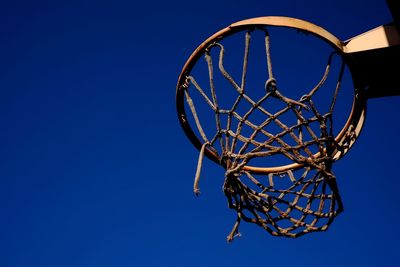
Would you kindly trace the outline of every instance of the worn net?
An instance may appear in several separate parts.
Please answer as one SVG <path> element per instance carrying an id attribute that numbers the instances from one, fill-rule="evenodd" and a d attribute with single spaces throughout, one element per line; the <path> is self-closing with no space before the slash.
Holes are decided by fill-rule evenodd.
<path id="1" fill-rule="evenodd" d="M 318 84 L 297 100 L 287 97 L 279 90 L 272 69 L 270 33 L 265 29 L 261 29 L 264 33 L 266 64 L 268 68 L 264 94 L 255 100 L 247 92 L 246 83 L 251 31 L 245 33 L 244 51 L 241 80 L 237 83 L 224 67 L 225 46 L 219 42 L 213 43 L 203 51 L 208 71 L 208 85 L 206 91 L 193 75 L 187 75 L 183 87 L 188 108 L 192 115 L 199 137 L 202 142 L 194 186 L 195 193 L 199 194 L 199 181 L 202 162 L 205 149 L 209 149 L 218 155 L 219 160 L 226 170 L 223 191 L 228 201 L 229 207 L 237 212 L 237 220 L 228 238 L 229 242 L 240 233 L 238 229 L 241 220 L 254 223 L 262 227 L 271 234 L 276 236 L 297 237 L 310 232 L 326 230 L 335 217 L 341 212 L 343 208 L 332 166 L 335 151 L 346 149 L 335 143 L 333 130 L 332 117 L 343 74 L 343 63 L 327 110 L 321 112 L 314 102 L 314 96 L 324 83 L 329 75 L 333 53 L 329 57 L 323 75 Z M 272 157 L 277 155 L 282 156 L 297 164 L 294 168 L 262 174 L 253 174 L 244 167 L 255 159 Z M 204 129 L 192 96 L 195 92 L 210 107 L 215 115 L 215 132 L 211 135 Z M 228 108 L 219 105 L 217 93 L 214 76 L 217 70 L 230 85 L 229 92 L 235 92 L 236 96 Z M 282 108 L 271 111 L 266 103 L 271 99 L 281 104 Z M 216 70 L 211 53 L 216 49 L 218 54 L 218 69 Z M 253 119 L 254 112 L 260 115 L 264 118 L 257 124 Z M 244 111 L 238 108 L 243 102 L 250 107 Z M 280 130 L 273 132 L 269 130 L 271 125 Z M 288 120 L 288 114 L 296 119 Z"/>

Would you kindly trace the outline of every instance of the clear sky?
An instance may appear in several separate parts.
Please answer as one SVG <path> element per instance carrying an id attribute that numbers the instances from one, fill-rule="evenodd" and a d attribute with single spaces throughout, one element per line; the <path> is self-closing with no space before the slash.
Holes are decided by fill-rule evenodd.
<path id="1" fill-rule="evenodd" d="M 398 167 L 399 97 L 369 100 L 367 120 L 361 136 L 349 154 L 334 166 L 334 170 L 339 182 L 345 208 L 327 232 L 310 234 L 295 240 L 273 237 L 255 225 L 243 224 L 241 230 L 243 236 L 228 245 L 225 239 L 235 218 L 234 212 L 228 209 L 222 189 L 224 170 L 208 159 L 204 160 L 201 198 L 193 196 L 192 188 L 198 153 L 185 136 L 177 119 L 175 105 L 175 87 L 181 68 L 193 49 L 214 32 L 236 21 L 253 17 L 275 15 L 297 17 L 317 24 L 344 40 L 392 20 L 390 13 L 383 0 L 273 1 L 159 1 L 2 1 L 0 8 L 0 267 L 46 267 L 191 266 L 398 266 L 400 203 Z"/>

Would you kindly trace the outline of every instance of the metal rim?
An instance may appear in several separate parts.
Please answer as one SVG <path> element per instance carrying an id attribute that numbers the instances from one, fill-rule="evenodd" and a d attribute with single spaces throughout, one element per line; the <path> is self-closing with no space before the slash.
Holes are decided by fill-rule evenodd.
<path id="1" fill-rule="evenodd" d="M 363 84 L 358 84 L 352 66 L 351 58 L 347 57 L 344 51 L 343 42 L 326 30 L 312 23 L 303 20 L 287 17 L 269 16 L 249 19 L 237 22 L 219 31 L 210 37 L 197 47 L 186 62 L 180 74 L 177 85 L 176 92 L 176 105 L 179 121 L 185 133 L 194 146 L 200 150 L 202 146 L 202 143 L 192 129 L 187 119 L 184 104 L 184 90 L 183 86 L 185 83 L 186 77 L 190 72 L 201 56 L 204 50 L 212 43 L 233 34 L 246 29 L 263 26 L 269 26 L 293 28 L 310 33 L 323 40 L 333 47 L 337 52 L 341 54 L 351 73 L 354 87 L 354 96 L 352 108 L 348 119 L 343 128 L 335 139 L 338 144 L 345 145 L 346 149 L 340 151 L 336 151 L 332 159 L 337 160 L 344 156 L 355 142 L 362 129 L 365 119 L 366 108 L 364 92 L 362 89 Z M 286 165 L 273 167 L 260 167 L 247 165 L 242 169 L 253 173 L 277 173 L 297 169 L 303 167 L 303 165 L 296 163 Z M 206 146 L 205 155 L 210 159 L 226 168 L 219 158 L 216 152 Z"/>

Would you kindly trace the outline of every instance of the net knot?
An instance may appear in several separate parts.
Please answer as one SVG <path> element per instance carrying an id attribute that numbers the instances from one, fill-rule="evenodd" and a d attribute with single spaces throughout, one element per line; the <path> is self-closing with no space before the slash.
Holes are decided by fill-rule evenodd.
<path id="1" fill-rule="evenodd" d="M 277 89 L 276 80 L 275 78 L 269 78 L 266 82 L 265 84 L 265 88 L 267 92 L 273 92 Z"/>
<path id="2" fill-rule="evenodd" d="M 303 102 L 310 101 L 311 97 L 311 95 L 307 94 L 303 95 L 300 99 L 300 102 Z"/>

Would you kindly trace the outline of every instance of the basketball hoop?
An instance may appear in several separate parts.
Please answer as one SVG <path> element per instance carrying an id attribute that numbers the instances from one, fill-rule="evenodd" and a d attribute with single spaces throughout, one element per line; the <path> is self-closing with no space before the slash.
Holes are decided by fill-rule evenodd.
<path id="1" fill-rule="evenodd" d="M 343 208 L 335 176 L 332 169 L 334 163 L 348 152 L 360 134 L 365 120 L 367 89 L 373 79 L 366 79 L 357 56 L 346 44 L 356 45 L 358 40 L 353 39 L 345 43 L 319 26 L 302 20 L 285 17 L 259 17 L 235 23 L 213 35 L 200 45 L 190 57 L 183 68 L 178 81 L 176 99 L 179 121 L 189 139 L 200 151 L 194 186 L 194 191 L 198 196 L 200 172 L 204 155 L 225 168 L 225 177 L 223 191 L 228 201 L 229 207 L 237 212 L 237 219 L 232 231 L 228 236 L 229 241 L 239 234 L 238 228 L 241 220 L 259 225 L 272 235 L 296 238 L 307 233 L 326 230 Z M 326 64 L 317 84 L 304 88 L 299 88 L 301 95 L 297 98 L 288 95 L 273 71 L 274 62 L 273 53 L 274 35 L 270 29 L 292 29 L 323 42 L 331 50 L 326 55 Z M 261 57 L 265 62 L 266 72 L 260 75 L 264 81 L 264 87 L 254 97 L 254 87 L 252 91 L 247 84 L 249 73 L 249 58 L 253 35 L 261 33 L 264 50 Z M 339 129 L 333 117 L 342 85 L 345 68 L 351 74 L 353 94 L 351 108 L 343 125 Z M 244 41 L 244 51 L 239 74 L 233 74 L 227 68 L 226 44 L 229 45 L 232 35 Z M 275 157 L 283 158 L 287 163 L 280 165 L 270 165 Z M 324 90 L 325 106 L 321 107 L 316 97 Z M 208 120 L 200 116 L 199 109 L 201 114 L 207 113 Z M 199 75 L 198 68 L 204 71 Z"/>

